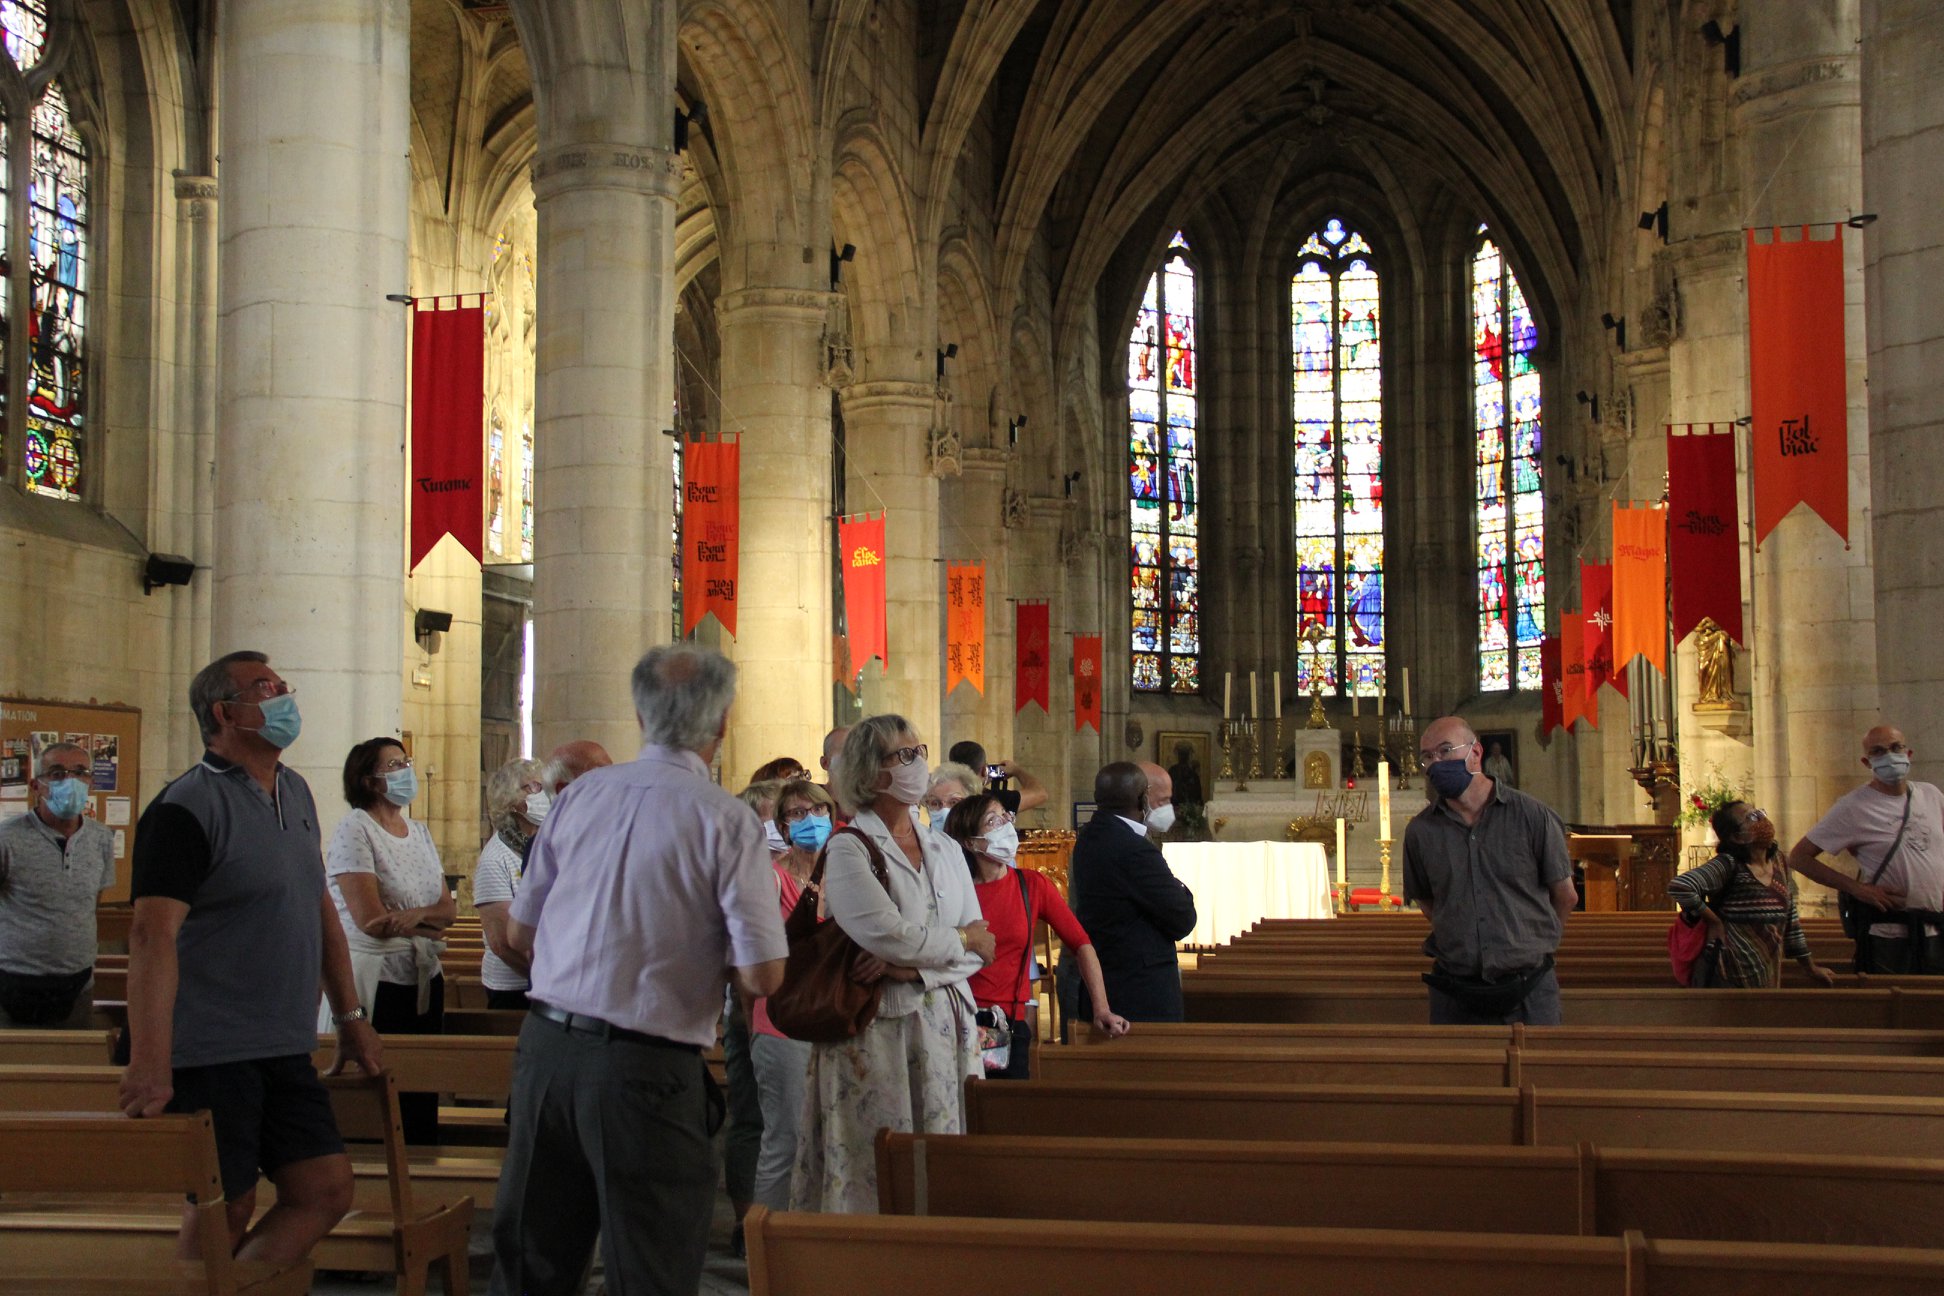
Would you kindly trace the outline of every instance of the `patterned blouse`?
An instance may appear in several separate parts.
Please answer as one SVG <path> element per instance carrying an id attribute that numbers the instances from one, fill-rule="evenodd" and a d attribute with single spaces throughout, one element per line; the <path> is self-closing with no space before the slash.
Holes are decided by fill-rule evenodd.
<path id="1" fill-rule="evenodd" d="M 1726 854 L 1718 854 L 1706 863 L 1673 879 L 1667 890 L 1688 922 L 1699 921 L 1699 910 L 1706 904 L 1724 921 L 1720 985 L 1743 988 L 1779 987 L 1782 956 L 1800 960 L 1811 952 L 1800 924 L 1793 877 L 1779 858 L 1775 860 L 1771 880 L 1762 884 L 1746 867 Z"/>

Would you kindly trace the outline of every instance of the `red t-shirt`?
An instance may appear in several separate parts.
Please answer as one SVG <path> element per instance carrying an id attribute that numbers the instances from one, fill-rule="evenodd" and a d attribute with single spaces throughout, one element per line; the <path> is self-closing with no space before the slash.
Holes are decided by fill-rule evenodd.
<path id="1" fill-rule="evenodd" d="M 969 985 L 976 1003 L 982 1007 L 1002 1006 L 1014 1019 L 1021 1015 L 1024 1003 L 1031 999 L 1030 966 L 1022 954 L 1031 937 L 1016 875 L 1025 876 L 1035 919 L 1047 922 L 1067 947 L 1076 949 L 1092 942 L 1054 885 L 1039 871 L 1010 869 L 994 882 L 974 882 L 983 917 L 995 938 L 996 950 L 993 961 L 970 978 Z"/>
<path id="2" fill-rule="evenodd" d="M 787 921 L 801 896 L 803 887 L 779 862 L 772 865 L 779 889 L 779 901 L 782 917 Z M 751 1029 L 755 1032 L 778 1038 L 788 1038 L 774 1026 L 770 1019 L 767 1008 L 767 997 L 755 999 L 751 1019 Z"/>

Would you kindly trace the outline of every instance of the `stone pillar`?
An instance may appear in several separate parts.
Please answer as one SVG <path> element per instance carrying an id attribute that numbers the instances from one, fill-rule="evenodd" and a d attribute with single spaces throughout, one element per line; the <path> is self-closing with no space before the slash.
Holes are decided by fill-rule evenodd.
<path id="1" fill-rule="evenodd" d="M 1878 693 L 1874 583 L 1870 563 L 1870 448 L 1862 247 L 1855 231 L 1837 230 L 1845 239 L 1846 352 L 1849 377 L 1849 547 L 1809 510 L 1800 507 L 1767 537 L 1753 563 L 1753 716 L 1757 794 L 1791 840 L 1808 829 L 1832 801 L 1857 784 L 1860 735 L 1877 719 Z M 1798 4 L 1753 6 L 1743 12 L 1744 71 L 1733 92 L 1743 145 L 1742 224 L 1790 226 L 1842 218 L 1861 208 L 1860 105 L 1856 0 L 1803 0 Z"/>
<path id="2" fill-rule="evenodd" d="M 1944 778 L 1944 649 L 1934 629 L 1944 621 L 1944 594 L 1931 559 L 1944 510 L 1936 494 L 1944 469 L 1944 325 L 1933 294 L 1944 279 L 1944 241 L 1936 215 L 1944 206 L 1944 73 L 1944 10 L 1930 0 L 1862 0 L 1862 207 L 1879 218 L 1864 231 L 1869 345 L 1869 435 L 1874 513 L 1871 538 L 1877 610 L 1876 642 L 1884 716 L 1903 727 L 1916 747 L 1918 778 Z"/>
<path id="3" fill-rule="evenodd" d="M 210 563 L 214 554 L 214 480 L 209 466 L 214 462 L 217 419 L 217 213 L 218 183 L 212 175 L 176 175 L 177 218 L 176 369 L 175 435 L 157 462 L 153 538 L 158 550 L 192 557 L 200 566 Z M 173 602 L 169 634 L 171 694 L 180 697 L 192 675 L 209 660 L 213 580 L 197 579 L 188 586 L 155 591 Z M 166 717 L 168 762 L 170 769 L 186 768 L 201 752 L 201 737 L 193 715 L 173 704 Z"/>
<path id="4" fill-rule="evenodd" d="M 766 760 L 789 754 L 814 770 L 830 720 L 832 666 L 830 389 L 826 386 L 822 340 L 829 293 L 800 289 L 752 288 L 725 293 L 716 306 L 721 349 L 722 432 L 741 435 L 741 522 L 737 636 L 728 651 L 740 666 L 739 691 L 722 757 L 725 782 L 738 785 Z"/>
<path id="5" fill-rule="evenodd" d="M 985 639 L 983 695 L 963 685 L 944 699 L 943 737 L 947 744 L 971 737 L 983 743 L 992 759 L 1015 758 L 1013 727 L 1014 622 L 1009 574 L 1006 469 L 1010 456 L 1005 449 L 978 447 L 963 450 L 961 475 L 941 483 L 941 506 L 946 517 L 941 525 L 942 556 L 955 563 L 982 562 L 985 570 Z"/>
<path id="6" fill-rule="evenodd" d="M 843 393 L 851 512 L 886 511 L 888 668 L 881 673 L 876 665 L 866 667 L 862 692 L 864 716 L 890 711 L 904 715 L 933 749 L 934 764 L 941 755 L 942 613 L 943 568 L 939 565 L 939 483 L 931 470 L 928 451 L 935 393 L 933 383 L 881 379 L 852 385 Z"/>
<path id="7" fill-rule="evenodd" d="M 224 125 L 220 227 L 220 346 L 212 645 L 215 653 L 259 648 L 298 690 L 306 728 L 290 759 L 312 784 L 327 826 L 343 812 L 337 787 L 344 757 L 355 740 L 398 731 L 403 565 L 406 312 L 384 296 L 406 290 L 408 205 L 409 7 L 403 0 L 257 0 L 227 12 L 220 55 Z"/>
<path id="8" fill-rule="evenodd" d="M 676 53 L 674 0 L 590 0 L 570 5 L 521 0 L 512 6 L 535 86 L 539 144 L 533 170 L 538 228 L 536 312 L 534 646 L 536 752 L 579 737 L 601 742 L 617 760 L 633 756 L 640 744 L 628 678 L 642 651 L 671 639 L 672 570 L 670 452 L 674 300 L 673 234 L 682 162 L 672 150 Z"/>

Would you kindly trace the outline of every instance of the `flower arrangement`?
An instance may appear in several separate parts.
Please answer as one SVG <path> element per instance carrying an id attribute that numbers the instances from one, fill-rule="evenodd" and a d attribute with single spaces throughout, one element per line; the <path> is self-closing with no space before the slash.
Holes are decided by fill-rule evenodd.
<path id="1" fill-rule="evenodd" d="M 1675 823 L 1682 827 L 1706 826 L 1716 810 L 1729 803 L 1752 799 L 1752 787 L 1746 780 L 1739 784 L 1731 783 L 1719 764 L 1708 763 L 1699 781 L 1683 790 L 1682 806 Z"/>

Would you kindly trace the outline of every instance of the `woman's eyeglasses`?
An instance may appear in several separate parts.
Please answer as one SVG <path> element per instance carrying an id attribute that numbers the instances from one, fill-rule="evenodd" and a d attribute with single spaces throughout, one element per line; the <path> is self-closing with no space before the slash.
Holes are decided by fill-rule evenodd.
<path id="1" fill-rule="evenodd" d="M 911 764 L 915 761 L 925 761 L 928 757 L 928 748 L 924 743 L 919 745 L 900 748 L 887 752 L 884 758 L 884 764 L 902 766 Z"/>
<path id="2" fill-rule="evenodd" d="M 800 822 L 809 817 L 829 818 L 830 812 L 827 807 L 819 806 L 797 806 L 784 811 L 782 817 L 785 822 L 793 824 Z"/>

